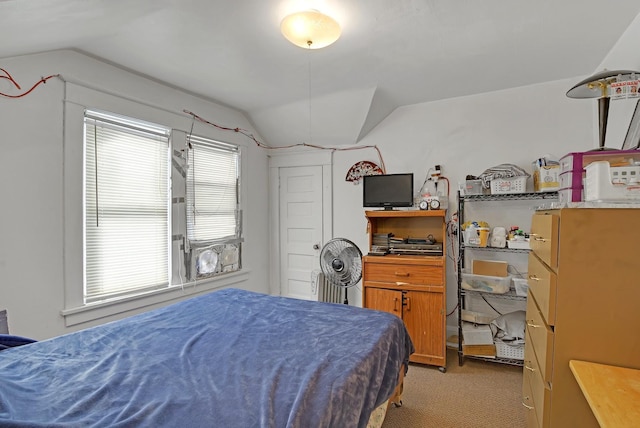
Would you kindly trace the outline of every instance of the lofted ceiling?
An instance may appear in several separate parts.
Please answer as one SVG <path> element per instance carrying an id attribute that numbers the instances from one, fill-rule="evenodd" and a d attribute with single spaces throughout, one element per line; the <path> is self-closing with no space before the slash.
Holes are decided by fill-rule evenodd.
<path id="1" fill-rule="evenodd" d="M 0 0 L 0 67 L 2 58 L 59 49 L 75 49 L 104 61 L 245 112 L 267 144 L 278 146 L 305 142 L 328 145 L 355 144 L 398 106 L 401 106 L 592 74 L 640 11 L 638 0 L 618 0 L 605 7 L 597 0 L 319 0 Z M 286 14 L 311 8 L 332 15 L 342 26 L 342 37 L 334 44 L 321 50 L 308 50 L 294 46 L 280 34 L 279 23 Z"/>

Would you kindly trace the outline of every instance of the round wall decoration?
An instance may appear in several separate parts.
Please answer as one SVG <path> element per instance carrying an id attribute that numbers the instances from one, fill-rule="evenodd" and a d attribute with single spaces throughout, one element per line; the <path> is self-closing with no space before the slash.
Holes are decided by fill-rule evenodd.
<path id="1" fill-rule="evenodd" d="M 382 169 L 374 163 L 369 161 L 360 161 L 355 164 L 351 167 L 347 173 L 345 180 L 353 182 L 357 184 L 361 178 L 361 177 L 371 175 L 382 175 L 383 173 Z"/>

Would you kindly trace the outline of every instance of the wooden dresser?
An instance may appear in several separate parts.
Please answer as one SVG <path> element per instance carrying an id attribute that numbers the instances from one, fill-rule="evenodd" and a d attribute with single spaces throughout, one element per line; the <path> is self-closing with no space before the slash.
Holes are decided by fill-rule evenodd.
<path id="1" fill-rule="evenodd" d="M 599 426 L 570 369 L 569 360 L 581 360 L 631 368 L 640 368 L 640 309 L 640 250 L 640 210 L 621 208 L 562 208 L 564 209 L 535 212 L 532 220 L 531 241 L 532 252 L 529 257 L 527 317 L 523 388 L 523 404 L 527 409 L 528 427 L 583 428 Z"/>
<path id="2" fill-rule="evenodd" d="M 442 372 L 446 370 L 446 327 L 445 244 L 441 255 L 389 254 L 382 256 L 363 256 L 363 306 L 392 313 L 403 319 L 416 350 L 410 357 L 410 361 L 424 364 L 437 365 Z M 383 234 L 392 233 L 394 237 L 407 238 L 425 238 L 431 235 L 440 243 L 444 242 L 446 234 L 445 211 L 441 210 L 426 211 L 409 210 L 405 211 L 367 211 L 370 250 L 374 234 Z"/>

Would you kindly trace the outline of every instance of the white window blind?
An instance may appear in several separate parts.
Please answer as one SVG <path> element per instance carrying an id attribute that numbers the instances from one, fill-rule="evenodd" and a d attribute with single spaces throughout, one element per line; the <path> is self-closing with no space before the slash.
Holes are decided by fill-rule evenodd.
<path id="1" fill-rule="evenodd" d="M 84 258 L 84 303 L 100 301 L 139 293 L 168 286 L 170 275 L 170 236 L 169 129 L 148 123 L 95 111 L 86 111 L 85 116 L 85 186 L 84 205 L 85 209 Z"/>
<path id="2" fill-rule="evenodd" d="M 239 147 L 195 136 L 189 136 L 188 169 L 186 184 L 187 188 L 187 238 L 192 242 L 222 242 L 240 237 L 239 212 Z"/>

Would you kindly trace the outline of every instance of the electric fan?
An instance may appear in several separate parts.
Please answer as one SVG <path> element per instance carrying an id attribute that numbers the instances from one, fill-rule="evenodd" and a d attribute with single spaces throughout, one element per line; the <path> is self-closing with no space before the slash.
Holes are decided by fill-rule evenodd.
<path id="1" fill-rule="evenodd" d="M 362 254 L 360 250 L 352 241 L 342 238 L 334 238 L 327 242 L 323 247 L 320 254 L 320 264 L 321 270 L 328 281 L 333 284 L 345 288 L 345 294 L 344 304 L 348 304 L 347 292 L 349 287 L 355 286 L 362 276 Z"/>
<path id="2" fill-rule="evenodd" d="M 197 273 L 201 275 L 206 275 L 211 274 L 215 272 L 218 266 L 218 261 L 219 257 L 217 252 L 216 252 L 211 249 L 207 249 L 202 252 L 199 255 L 196 262 L 197 268 Z"/>

